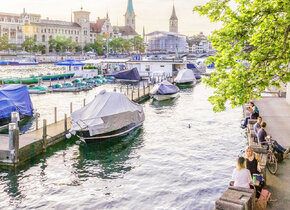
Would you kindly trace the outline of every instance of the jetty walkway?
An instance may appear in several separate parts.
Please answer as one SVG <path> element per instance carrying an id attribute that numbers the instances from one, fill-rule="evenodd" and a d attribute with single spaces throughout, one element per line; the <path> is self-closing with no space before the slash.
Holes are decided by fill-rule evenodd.
<path id="1" fill-rule="evenodd" d="M 255 102 L 260 111 L 260 115 L 267 124 L 267 130 L 271 135 L 275 139 L 283 146 L 286 148 L 290 147 L 290 105 L 286 102 L 285 98 L 269 97 L 265 97 L 260 100 Z M 284 159 L 282 163 L 278 163 L 278 170 L 275 176 L 267 172 L 267 186 L 272 194 L 272 198 L 277 200 L 277 202 L 271 202 L 267 205 L 269 209 L 289 209 L 290 203 L 290 158 L 288 154 L 288 158 Z"/>

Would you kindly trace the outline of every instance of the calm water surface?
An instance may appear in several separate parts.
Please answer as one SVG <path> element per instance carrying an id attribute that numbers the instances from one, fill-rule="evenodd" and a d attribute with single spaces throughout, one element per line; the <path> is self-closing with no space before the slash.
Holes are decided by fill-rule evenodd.
<path id="1" fill-rule="evenodd" d="M 207 98 L 213 91 L 206 88 L 204 84 L 199 84 L 193 88 L 182 90 L 178 99 L 162 103 L 147 101 L 143 105 L 146 117 L 143 127 L 128 137 L 119 140 L 87 145 L 79 144 L 71 140 L 49 149 L 46 154 L 37 157 L 17 169 L 0 168 L 0 209 L 18 208 L 65 209 L 161 209 L 213 209 L 215 200 L 224 192 L 230 180 L 232 171 L 235 166 L 236 158 L 246 146 L 245 134 L 240 128 L 240 121 L 242 117 L 242 108 L 230 109 L 221 113 L 213 113 Z M 69 112 L 69 103 L 73 101 L 73 108 L 76 109 L 82 106 L 84 97 L 89 102 L 102 88 L 111 89 L 116 85 L 111 84 L 99 87 L 90 91 L 76 94 L 70 93 L 51 94 L 36 96 L 32 96 L 33 105 L 41 114 L 41 119 L 48 119 L 49 123 L 53 121 L 53 107 L 58 106 L 59 116 Z M 2 77 L 7 77 L 7 71 L 0 69 Z M 32 130 L 35 122 L 31 120 Z M 13 69 L 9 72 L 19 72 Z M 46 66 L 42 67 L 44 69 L 50 69 Z"/>

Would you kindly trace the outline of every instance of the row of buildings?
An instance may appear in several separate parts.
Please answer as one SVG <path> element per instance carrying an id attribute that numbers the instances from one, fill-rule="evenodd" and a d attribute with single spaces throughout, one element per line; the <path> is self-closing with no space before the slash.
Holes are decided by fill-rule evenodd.
<path id="1" fill-rule="evenodd" d="M 36 45 L 44 45 L 46 48 L 46 52 L 50 52 L 53 50 L 49 48 L 49 40 L 61 36 L 68 38 L 77 43 L 82 47 L 89 43 L 93 43 L 97 36 L 106 35 L 109 37 L 122 37 L 126 39 L 129 39 L 139 34 L 135 31 L 136 21 L 136 16 L 133 8 L 133 4 L 132 0 L 128 0 L 127 10 L 124 16 L 125 18 L 125 26 L 113 26 L 110 21 L 108 13 L 105 18 L 99 18 L 94 21 L 90 21 L 90 12 L 86 11 L 82 8 L 78 11 L 74 11 L 71 17 L 71 21 L 62 21 L 58 20 L 42 19 L 40 14 L 27 13 L 24 8 L 22 14 L 0 13 L 0 36 L 7 36 L 10 43 L 20 46 L 27 37 L 33 37 L 36 41 Z M 196 43 L 189 42 L 186 36 L 178 33 L 178 19 L 173 5 L 172 15 L 169 19 L 169 32 L 163 31 L 157 31 L 147 34 L 143 31 L 143 36 L 146 41 L 147 51 L 152 52 L 196 52 L 203 51 L 208 51 L 211 47 L 208 45 L 196 46 Z M 206 38 L 205 38 L 202 43 L 206 43 Z"/>

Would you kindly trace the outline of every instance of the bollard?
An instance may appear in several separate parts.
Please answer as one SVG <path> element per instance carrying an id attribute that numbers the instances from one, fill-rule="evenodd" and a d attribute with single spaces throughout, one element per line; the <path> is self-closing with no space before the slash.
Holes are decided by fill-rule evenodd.
<path id="1" fill-rule="evenodd" d="M 19 130 L 18 128 L 14 130 L 13 135 L 13 141 L 14 151 L 13 162 L 14 164 L 19 162 L 18 158 L 19 148 Z"/>
<path id="2" fill-rule="evenodd" d="M 86 99 L 84 99 L 83 102 L 83 106 L 87 105 L 86 104 Z"/>
<path id="3" fill-rule="evenodd" d="M 54 113 L 55 123 L 57 123 L 57 107 L 54 107 Z"/>
<path id="4" fill-rule="evenodd" d="M 70 104 L 70 113 L 71 115 L 73 111 L 72 102 Z"/>
<path id="5" fill-rule="evenodd" d="M 10 123 L 9 126 L 9 147 L 11 159 L 13 163 L 17 163 L 18 161 L 19 142 L 19 131 L 15 123 Z"/>
<path id="6" fill-rule="evenodd" d="M 39 113 L 36 113 L 36 120 L 35 118 L 36 122 L 36 130 L 40 129 L 39 128 L 39 122 L 38 124 L 39 117 Z"/>
<path id="7" fill-rule="evenodd" d="M 43 150 L 46 151 L 47 145 L 47 122 L 45 118 L 43 121 Z"/>
<path id="8" fill-rule="evenodd" d="M 9 123 L 9 149 L 10 151 L 14 149 L 13 141 L 15 140 L 13 140 L 14 136 L 14 132 L 17 128 L 17 127 L 16 123 Z"/>
<path id="9" fill-rule="evenodd" d="M 18 121 L 20 120 L 19 115 L 19 113 L 17 112 L 12 112 L 11 115 L 11 122 L 16 124 L 16 128 L 18 128 Z"/>
<path id="10" fill-rule="evenodd" d="M 65 114 L 64 119 L 64 130 L 67 131 L 68 130 L 67 127 L 67 114 Z"/>

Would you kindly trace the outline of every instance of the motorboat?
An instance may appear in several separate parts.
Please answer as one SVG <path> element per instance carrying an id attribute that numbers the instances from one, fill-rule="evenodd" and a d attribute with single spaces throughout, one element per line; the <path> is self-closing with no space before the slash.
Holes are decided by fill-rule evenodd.
<path id="1" fill-rule="evenodd" d="M 28 92 L 31 94 L 44 94 L 48 92 L 49 91 L 47 87 L 45 86 L 29 86 L 28 88 Z"/>
<path id="2" fill-rule="evenodd" d="M 189 69 L 183 69 L 179 71 L 176 78 L 174 80 L 177 85 L 195 85 L 196 83 L 196 78 L 193 71 Z"/>
<path id="3" fill-rule="evenodd" d="M 124 81 L 133 82 L 137 82 L 141 80 L 141 78 L 137 69 L 138 68 L 133 68 L 130 70 L 123 70 L 114 74 L 109 75 L 112 76 L 118 81 Z"/>
<path id="4" fill-rule="evenodd" d="M 150 92 L 151 98 L 152 96 L 154 100 L 155 99 L 159 101 L 167 100 L 170 99 L 175 98 L 179 96 L 178 92 L 180 91 L 178 87 L 171 83 L 166 80 L 164 80 L 164 81 L 158 84 L 156 84 Z"/>
<path id="5" fill-rule="evenodd" d="M 8 126 L 11 121 L 11 113 L 14 112 L 18 112 L 20 120 L 33 116 L 33 107 L 30 96 L 28 91 L 27 86 L 18 84 L 10 84 L 6 85 L 2 85 L 0 88 L 0 131 L 1 131 L 8 128 Z"/>
<path id="6" fill-rule="evenodd" d="M 72 113 L 71 118 L 71 133 L 79 136 L 83 140 L 87 142 L 92 141 L 97 141 L 119 137 L 124 136 L 129 134 L 142 125 L 145 118 L 142 106 L 133 102 L 126 97 L 123 93 L 111 92 L 107 92 L 106 90 L 102 90 L 91 102 L 82 108 Z"/>

